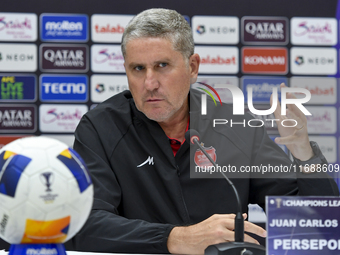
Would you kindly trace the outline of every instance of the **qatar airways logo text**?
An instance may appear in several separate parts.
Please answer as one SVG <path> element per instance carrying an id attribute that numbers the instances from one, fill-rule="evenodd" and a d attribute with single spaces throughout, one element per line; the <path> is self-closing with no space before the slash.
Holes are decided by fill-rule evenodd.
<path id="1" fill-rule="evenodd" d="M 288 104 L 292 104 L 296 106 L 302 113 L 308 116 L 313 115 L 301 104 L 308 102 L 311 98 L 311 93 L 307 89 L 301 88 L 297 88 L 285 87 L 281 89 L 281 115 L 286 116 L 286 107 Z M 215 89 L 227 89 L 231 92 L 233 100 L 233 115 L 244 115 L 245 111 L 244 106 L 244 95 L 241 89 L 233 85 L 223 84 L 215 84 L 213 91 L 218 97 L 220 99 Z M 247 89 L 247 103 L 249 111 L 253 114 L 261 116 L 273 114 L 277 107 L 278 103 L 278 88 L 273 86 L 272 90 L 273 97 L 272 104 L 270 109 L 264 110 L 259 110 L 254 108 L 253 101 L 253 87 L 249 86 Z M 230 123 L 231 127 L 234 125 L 239 125 L 246 126 L 246 119 L 242 122 L 233 122 L 233 120 L 229 121 L 225 119 L 213 119 L 213 127 L 220 124 L 225 124 Z M 207 115 L 207 95 L 208 93 L 213 99 L 214 99 L 212 94 L 207 92 L 204 90 L 206 93 L 201 95 L 201 115 Z M 252 119 L 248 121 L 248 126 L 253 127 L 260 127 L 266 124 L 262 119 Z M 284 119 L 281 123 L 282 126 L 289 127 L 294 127 L 298 124 L 296 120 L 292 119 Z M 287 93 L 298 93 L 306 95 L 304 98 L 287 98 Z M 270 121 L 274 127 L 274 122 L 279 120 L 278 119 L 265 119 L 265 121 Z M 206 86 L 206 87 L 211 89 L 211 87 L 202 83 L 199 83 Z M 252 122 L 257 123 L 252 126 Z M 216 101 L 214 106 L 217 106 Z M 263 123 L 259 126 L 258 123 Z M 223 103 L 220 101 L 221 105 Z"/>

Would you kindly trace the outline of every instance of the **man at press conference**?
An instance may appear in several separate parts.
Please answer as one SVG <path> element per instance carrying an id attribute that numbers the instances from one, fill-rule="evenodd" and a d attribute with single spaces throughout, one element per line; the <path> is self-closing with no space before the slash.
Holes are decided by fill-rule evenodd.
<path id="1" fill-rule="evenodd" d="M 129 23 L 124 32 L 121 46 L 125 61 L 125 67 L 130 90 L 112 97 L 84 115 L 76 130 L 74 148 L 86 162 L 91 174 L 95 191 L 93 209 L 86 224 L 73 240 L 73 244 L 76 250 L 101 252 L 140 253 L 203 254 L 206 247 L 210 245 L 234 240 L 234 221 L 236 209 L 236 201 L 231 189 L 223 179 L 190 178 L 190 164 L 194 164 L 189 156 L 191 146 L 185 142 L 185 134 L 189 128 L 195 128 L 201 133 L 213 133 L 216 138 L 209 141 L 216 150 L 217 162 L 234 162 L 238 164 L 251 165 L 261 164 L 288 165 L 293 164 L 285 153 L 269 138 L 263 127 L 259 128 L 240 127 L 226 128 L 218 134 L 198 115 L 191 110 L 192 105 L 199 105 L 201 96 L 199 92 L 190 90 L 190 85 L 196 82 L 200 61 L 199 55 L 194 53 L 194 44 L 190 26 L 182 16 L 175 11 L 162 9 L 150 9 L 139 14 Z M 277 178 L 241 178 L 232 180 L 240 194 L 243 212 L 247 213 L 248 203 L 254 203 L 264 207 L 266 195 L 339 195 L 339 191 L 333 179 L 324 173 L 307 173 L 303 171 L 286 175 L 278 174 Z M 296 120 L 296 127 L 285 128 L 279 125 L 280 138 L 275 141 L 286 145 L 294 157 L 294 164 L 298 165 L 327 163 L 317 145 L 309 141 L 305 115 L 292 105 L 288 109 L 289 118 Z M 260 227 L 245 221 L 245 231 L 262 237 L 266 237 L 266 231 Z M 232 111 L 227 105 L 217 109 L 232 117 Z M 245 233 L 245 242 L 259 242 Z M 276 119 L 281 119 L 280 110 L 278 105 L 275 115 Z"/>

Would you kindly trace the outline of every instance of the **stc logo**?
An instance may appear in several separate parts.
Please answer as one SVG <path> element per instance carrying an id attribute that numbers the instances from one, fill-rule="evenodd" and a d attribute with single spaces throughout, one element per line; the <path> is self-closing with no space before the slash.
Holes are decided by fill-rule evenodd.
<path id="1" fill-rule="evenodd" d="M 65 102 L 83 102 L 87 101 L 88 95 L 88 82 L 87 76 L 56 76 L 42 75 L 40 85 L 41 86 L 40 91 L 40 97 L 41 101 L 50 102 L 56 101 Z"/>

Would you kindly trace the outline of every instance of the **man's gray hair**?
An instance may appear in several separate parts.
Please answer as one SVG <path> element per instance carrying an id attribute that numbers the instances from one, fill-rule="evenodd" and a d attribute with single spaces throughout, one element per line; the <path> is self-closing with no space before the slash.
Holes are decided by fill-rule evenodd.
<path id="1" fill-rule="evenodd" d="M 173 10 L 157 8 L 146 10 L 140 13 L 131 20 L 125 29 L 123 34 L 121 47 L 124 58 L 126 55 L 126 46 L 129 41 L 135 39 L 153 37 L 168 39 L 173 44 L 173 49 L 182 53 L 183 57 L 187 59 L 194 54 L 194 43 L 191 29 L 188 23 L 181 14 Z"/>

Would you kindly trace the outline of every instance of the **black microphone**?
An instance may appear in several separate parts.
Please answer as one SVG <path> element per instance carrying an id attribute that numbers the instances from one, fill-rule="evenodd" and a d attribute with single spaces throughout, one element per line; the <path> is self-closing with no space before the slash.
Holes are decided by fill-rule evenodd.
<path id="1" fill-rule="evenodd" d="M 222 243 L 208 246 L 205 250 L 205 255 L 231 255 L 235 254 L 240 255 L 265 255 L 265 247 L 252 243 L 244 242 L 244 220 L 242 214 L 242 206 L 240 198 L 237 190 L 231 180 L 227 177 L 225 173 L 221 171 L 221 173 L 233 190 L 237 201 L 237 211 L 235 219 L 235 225 L 234 229 L 235 235 L 235 242 L 230 242 Z M 213 165 L 217 169 L 218 167 L 214 161 L 199 142 L 200 140 L 200 135 L 195 129 L 191 129 L 186 132 L 185 137 L 186 141 L 191 145 L 197 145 L 199 149 L 200 149 Z"/>

